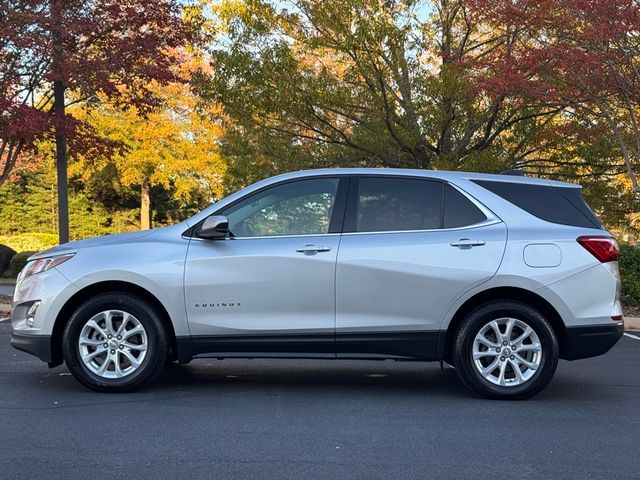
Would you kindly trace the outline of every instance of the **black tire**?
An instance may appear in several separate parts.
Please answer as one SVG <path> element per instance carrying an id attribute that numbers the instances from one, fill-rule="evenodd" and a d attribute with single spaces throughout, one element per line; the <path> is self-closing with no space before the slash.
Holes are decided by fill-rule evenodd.
<path id="1" fill-rule="evenodd" d="M 538 393 L 545 388 L 552 378 L 556 370 L 559 356 L 558 340 L 551 325 L 539 311 L 524 303 L 517 301 L 506 300 L 488 302 L 470 312 L 459 328 L 454 341 L 453 356 L 455 367 L 461 379 L 470 389 L 483 396 L 494 399 L 503 399 L 516 400 L 528 398 Z M 493 320 L 506 317 L 513 318 L 524 322 L 531 327 L 539 339 L 542 350 L 540 364 L 534 374 L 526 381 L 519 385 L 505 386 L 497 385 L 484 378 L 475 366 L 473 358 L 473 343 L 476 336 L 484 326 Z"/>
<path id="2" fill-rule="evenodd" d="M 84 385 L 94 390 L 104 392 L 126 392 L 137 388 L 154 380 L 161 372 L 169 357 L 170 336 L 159 312 L 146 300 L 136 295 L 125 292 L 110 292 L 97 295 L 85 301 L 75 310 L 65 328 L 62 341 L 62 349 L 65 362 L 70 371 L 77 380 Z M 145 356 L 139 367 L 129 374 L 120 378 L 104 378 L 91 371 L 81 359 L 80 348 L 78 343 L 83 327 L 94 315 L 107 310 L 121 310 L 134 316 L 146 330 L 148 345 Z"/>

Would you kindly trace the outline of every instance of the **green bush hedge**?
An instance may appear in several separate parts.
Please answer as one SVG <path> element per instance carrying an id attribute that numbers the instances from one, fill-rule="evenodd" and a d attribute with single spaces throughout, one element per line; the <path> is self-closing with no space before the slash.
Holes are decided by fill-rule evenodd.
<path id="1" fill-rule="evenodd" d="M 624 305 L 635 307 L 640 307 L 640 248 L 629 245 L 623 244 L 620 246 L 621 252 L 619 263 L 622 285 L 622 301 Z"/>
<path id="2" fill-rule="evenodd" d="M 25 266 L 27 262 L 28 257 L 37 252 L 33 251 L 25 251 L 16 254 L 11 259 L 9 267 L 8 272 L 10 276 L 15 278 Z"/>
<path id="3" fill-rule="evenodd" d="M 17 252 L 35 251 L 38 252 L 52 247 L 58 245 L 58 239 L 57 235 L 44 233 L 21 233 L 23 234 L 4 235 L 0 235 L 0 243 L 8 246 Z"/>

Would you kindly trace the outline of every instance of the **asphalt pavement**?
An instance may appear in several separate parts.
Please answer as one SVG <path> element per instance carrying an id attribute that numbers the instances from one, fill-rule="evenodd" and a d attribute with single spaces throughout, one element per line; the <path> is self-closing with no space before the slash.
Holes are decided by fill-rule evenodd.
<path id="1" fill-rule="evenodd" d="M 98 394 L 85 389 L 70 376 L 64 366 L 49 370 L 43 362 L 9 347 L 9 322 L 0 322 L 0 479 L 55 479 L 98 478 L 121 479 L 393 479 L 640 479 L 640 339 L 625 337 L 606 356 L 574 362 L 561 362 L 554 380 L 539 396 L 524 402 L 489 401 L 476 397 L 461 384 L 452 368 L 431 364 L 384 361 L 196 360 L 187 365 L 171 365 L 157 383 L 131 394 Z"/>

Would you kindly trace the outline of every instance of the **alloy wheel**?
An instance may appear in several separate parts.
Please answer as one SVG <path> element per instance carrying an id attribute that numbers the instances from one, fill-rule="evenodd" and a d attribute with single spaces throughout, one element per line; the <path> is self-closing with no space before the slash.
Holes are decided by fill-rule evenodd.
<path id="1" fill-rule="evenodd" d="M 514 318 L 506 317 L 492 320 L 481 328 L 474 338 L 472 352 L 473 365 L 484 379 L 495 385 L 506 387 L 520 386 L 530 380 L 538 370 L 541 364 L 543 352 L 540 340 L 535 331 L 525 322 Z"/>
<path id="2" fill-rule="evenodd" d="M 84 325 L 80 334 L 78 342 L 80 357 L 85 366 L 94 374 L 107 379 L 121 378 L 133 374 L 142 364 L 147 354 L 148 342 L 147 332 L 142 324 L 135 316 L 120 310 L 105 310 L 91 317 Z"/>

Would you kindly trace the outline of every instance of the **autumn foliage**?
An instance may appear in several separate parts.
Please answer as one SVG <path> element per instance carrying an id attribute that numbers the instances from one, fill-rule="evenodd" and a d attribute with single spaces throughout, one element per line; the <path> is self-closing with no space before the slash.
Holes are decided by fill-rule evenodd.
<path id="1" fill-rule="evenodd" d="M 135 105 L 142 113 L 155 105 L 155 98 L 147 86 L 151 80 L 166 83 L 174 78 L 171 68 L 173 58 L 169 53 L 171 49 L 185 44 L 190 34 L 182 19 L 178 2 L 170 0 L 136 0 L 124 2 L 115 0 L 54 0 L 46 1 L 24 0 L 1 0 L 0 6 L 0 184 L 7 178 L 20 153 L 34 145 L 34 141 L 50 132 L 54 118 L 52 114 L 52 80 L 62 80 L 72 97 L 72 102 L 83 102 L 102 97 L 116 105 Z M 71 119 L 67 123 L 70 137 L 78 130 L 78 124 Z"/>
<path id="2" fill-rule="evenodd" d="M 636 172 L 640 159 L 640 0 L 295 0 L 242 0 L 182 2 L 177 0 L 47 0 L 0 0 L 0 183 L 12 178 L 7 201 L 27 195 L 47 197 L 53 177 L 52 134 L 56 125 L 52 111 L 52 80 L 63 80 L 67 90 L 66 133 L 69 145 L 72 203 L 88 217 L 108 216 L 114 220 L 81 231 L 99 233 L 116 225 L 131 225 L 134 208 L 140 209 L 143 227 L 176 220 L 179 211 L 191 212 L 224 193 L 278 172 L 311 167 L 375 166 L 487 171 L 524 170 L 527 174 L 581 182 L 588 200 L 611 225 L 626 225 L 640 207 Z"/>
<path id="3" fill-rule="evenodd" d="M 635 190 L 640 192 L 640 186 L 634 169 L 640 160 L 640 70 L 640 5 L 637 1 L 599 0 L 518 1 L 470 0 L 468 3 L 473 15 L 494 31 L 501 32 L 500 45 L 488 60 L 484 76 L 478 78 L 478 83 L 488 91 L 497 92 L 507 90 L 520 92 L 524 100 L 541 99 L 563 106 L 566 111 L 605 125 L 619 146 L 626 170 Z"/>

